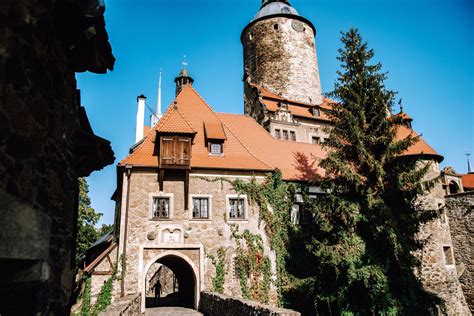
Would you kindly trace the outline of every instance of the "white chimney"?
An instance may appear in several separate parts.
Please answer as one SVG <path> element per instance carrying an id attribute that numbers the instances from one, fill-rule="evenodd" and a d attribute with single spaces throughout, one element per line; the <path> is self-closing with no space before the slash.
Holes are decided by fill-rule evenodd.
<path id="1" fill-rule="evenodd" d="M 144 125 L 145 107 L 146 97 L 143 95 L 141 95 L 137 97 L 137 101 L 138 105 L 136 121 L 136 134 L 135 143 L 136 143 L 143 139 L 144 133 Z"/>

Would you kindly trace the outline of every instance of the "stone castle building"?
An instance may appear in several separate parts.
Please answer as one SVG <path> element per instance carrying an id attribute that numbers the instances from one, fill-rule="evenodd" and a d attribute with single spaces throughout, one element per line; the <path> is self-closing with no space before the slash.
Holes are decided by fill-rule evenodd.
<path id="1" fill-rule="evenodd" d="M 275 259 L 264 231 L 260 226 L 258 210 L 245 195 L 239 195 L 229 183 L 218 180 L 222 178 L 263 181 L 265 175 L 279 169 L 285 181 L 305 182 L 325 173 L 317 163 L 326 156 L 321 144 L 327 137 L 331 123 L 323 110 L 330 108 L 333 101 L 322 96 L 315 42 L 316 28 L 286 1 L 264 0 L 256 16 L 243 30 L 241 38 L 244 50 L 244 115 L 216 113 L 192 86 L 193 80 L 184 67 L 176 79 L 176 98 L 156 124 L 150 127 L 143 127 L 145 96 L 138 97 L 137 142 L 117 167 L 117 189 L 112 198 L 116 201 L 115 239 L 106 246 L 102 255 L 89 262 L 88 270 L 92 275 L 96 289 L 103 281 L 103 275 L 111 275 L 112 267 L 104 264 L 111 253 L 122 269 L 122 279 L 114 287 L 115 299 L 131 294 L 141 294 L 141 312 L 155 304 L 150 294 L 151 281 L 160 279 L 156 274 L 164 265 L 172 271 L 178 285 L 175 293 L 184 307 L 198 308 L 201 292 L 211 290 L 215 270 L 209 255 L 215 256 L 219 247 L 227 248 L 226 260 L 229 270 L 225 277 L 224 293 L 236 297 L 242 297 L 239 280 L 233 269 L 237 246 L 231 237 L 231 225 L 237 225 L 241 231 L 246 229 L 263 237 L 264 251 L 271 259 L 272 271 L 275 272 Z M 440 217 L 423 227 L 421 237 L 428 241 L 422 255 L 421 277 L 427 289 L 439 295 L 447 303 L 442 313 L 453 315 L 470 315 L 460 282 L 447 213 L 443 184 L 439 182 L 422 198 L 426 208 L 439 210 Z M 430 164 L 429 179 L 438 179 L 440 175 L 439 163 L 443 158 L 421 138 L 404 155 L 417 155 Z M 412 119 L 405 113 L 399 113 L 405 124 L 399 128 L 397 136 L 401 139 L 415 133 L 411 126 Z M 296 202 L 291 214 L 295 225 L 303 216 Z M 270 289 L 270 303 L 275 301 L 275 288 Z M 317 193 L 318 189 L 310 186 L 310 193 Z"/>

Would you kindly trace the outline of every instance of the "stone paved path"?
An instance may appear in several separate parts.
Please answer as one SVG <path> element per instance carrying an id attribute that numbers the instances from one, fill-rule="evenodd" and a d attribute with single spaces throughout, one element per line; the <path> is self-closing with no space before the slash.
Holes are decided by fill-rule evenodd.
<path id="1" fill-rule="evenodd" d="M 183 308 L 181 307 L 157 307 L 155 308 L 147 308 L 145 311 L 145 316 L 203 316 L 203 314 L 195 310 Z"/>

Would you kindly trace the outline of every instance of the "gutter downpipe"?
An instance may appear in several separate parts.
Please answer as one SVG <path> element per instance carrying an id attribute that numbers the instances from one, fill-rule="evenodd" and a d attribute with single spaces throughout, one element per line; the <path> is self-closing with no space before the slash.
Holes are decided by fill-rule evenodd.
<path id="1" fill-rule="evenodd" d="M 127 248 L 128 228 L 128 222 L 129 204 L 130 186 L 131 174 L 132 166 L 130 165 L 126 165 L 125 170 L 126 168 L 127 184 L 126 200 L 125 221 L 123 247 L 123 251 L 121 261 L 122 268 L 121 287 L 121 297 L 124 297 L 125 293 L 124 281 L 125 277 L 126 266 L 126 252 Z"/>

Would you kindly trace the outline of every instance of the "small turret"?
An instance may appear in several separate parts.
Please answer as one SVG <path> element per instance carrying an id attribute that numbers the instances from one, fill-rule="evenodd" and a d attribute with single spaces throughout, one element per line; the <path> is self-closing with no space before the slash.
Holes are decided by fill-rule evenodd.
<path id="1" fill-rule="evenodd" d="M 175 79 L 176 87 L 176 97 L 187 84 L 192 85 L 194 81 L 192 77 L 190 76 L 188 71 L 186 68 L 186 63 L 183 63 L 183 67 L 179 74 Z"/>

